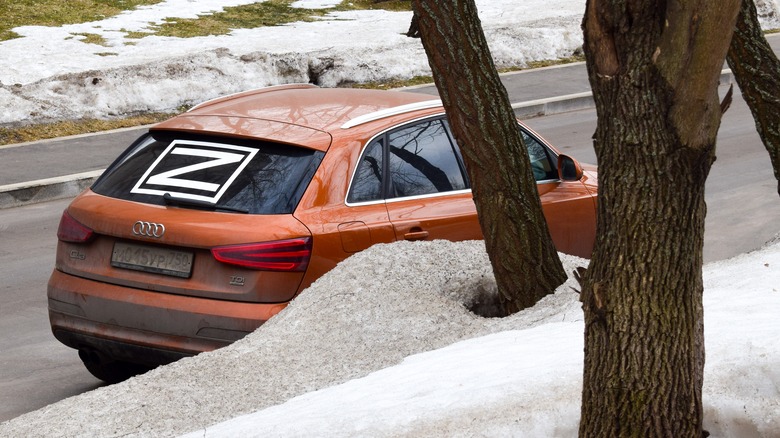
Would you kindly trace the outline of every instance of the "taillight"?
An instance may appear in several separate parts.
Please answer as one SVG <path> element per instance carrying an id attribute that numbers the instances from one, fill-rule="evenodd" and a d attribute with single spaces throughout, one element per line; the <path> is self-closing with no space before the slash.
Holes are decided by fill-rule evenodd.
<path id="1" fill-rule="evenodd" d="M 85 243 L 89 241 L 93 238 L 94 234 L 93 230 L 76 221 L 66 210 L 62 216 L 58 227 L 57 236 L 60 241 L 75 243 Z"/>
<path id="2" fill-rule="evenodd" d="M 221 262 L 259 270 L 294 272 L 306 271 L 311 254 L 312 244 L 310 237 L 277 241 L 216 247 L 211 250 L 214 257 Z"/>

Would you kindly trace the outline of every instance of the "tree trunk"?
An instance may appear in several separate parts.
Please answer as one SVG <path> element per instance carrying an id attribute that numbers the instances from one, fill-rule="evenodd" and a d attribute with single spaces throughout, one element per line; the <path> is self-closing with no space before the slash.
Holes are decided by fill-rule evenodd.
<path id="1" fill-rule="evenodd" d="M 714 158 L 715 142 L 721 114 L 717 91 L 718 81 L 740 0 L 720 0 L 716 9 L 704 1 L 670 2 L 663 0 L 588 0 L 583 24 L 587 67 L 599 119 L 593 141 L 599 165 L 599 196 L 597 238 L 592 260 L 585 274 L 581 296 L 585 318 L 585 356 L 580 437 L 660 436 L 695 437 L 702 436 L 702 389 L 704 364 L 702 258 L 705 213 L 704 184 Z"/>
<path id="2" fill-rule="evenodd" d="M 566 277 L 548 231 L 531 166 L 507 93 L 497 73 L 482 30 L 474 0 L 427 1 L 413 0 L 413 9 L 417 17 L 422 39 L 434 77 L 454 134 L 460 146 L 469 176 L 482 230 L 502 301 L 508 314 L 530 306 L 562 284 Z"/>
<path id="3" fill-rule="evenodd" d="M 416 38 L 420 38 L 421 36 L 418 22 L 418 18 L 416 14 L 413 14 L 412 20 L 411 20 L 409 29 L 407 31 L 406 35 L 407 37 Z"/>
<path id="4" fill-rule="evenodd" d="M 745 100 L 753 115 L 758 132 L 770 156 L 775 176 L 778 181 L 778 195 L 780 195 L 780 62 L 767 41 L 760 26 L 755 5 L 753 0 L 743 0 L 734 33 L 728 53 L 727 60 Z"/>

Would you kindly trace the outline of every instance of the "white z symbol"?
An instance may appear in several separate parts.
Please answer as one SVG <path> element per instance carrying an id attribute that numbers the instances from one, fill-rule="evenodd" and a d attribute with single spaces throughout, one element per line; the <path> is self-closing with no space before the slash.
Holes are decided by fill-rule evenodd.
<path id="1" fill-rule="evenodd" d="M 259 151 L 255 148 L 218 143 L 174 140 L 146 171 L 142 177 L 131 190 L 131 193 L 165 196 L 168 192 L 173 196 L 207 202 L 216 203 Z M 204 162 L 170 169 L 170 164 L 167 160 L 173 155 L 188 157 L 198 157 L 211 159 Z M 183 178 L 182 175 L 191 174 L 195 172 L 229 165 L 229 171 L 219 171 L 205 181 L 201 181 Z M 151 175 L 158 166 L 169 168 L 153 176 Z M 158 188 L 171 187 L 172 189 L 162 190 Z M 181 189 L 178 193 L 174 188 Z M 165 167 L 164 162 L 169 163 Z"/>
<path id="2" fill-rule="evenodd" d="M 186 179 L 176 178 L 181 175 L 201 170 L 240 162 L 247 155 L 211 150 L 196 149 L 183 147 L 175 147 L 169 154 L 194 156 L 210 158 L 215 158 L 213 160 L 180 168 L 167 171 L 150 177 L 147 181 L 148 184 L 178 187 L 215 192 L 220 188 L 219 184 L 210 183 Z"/>

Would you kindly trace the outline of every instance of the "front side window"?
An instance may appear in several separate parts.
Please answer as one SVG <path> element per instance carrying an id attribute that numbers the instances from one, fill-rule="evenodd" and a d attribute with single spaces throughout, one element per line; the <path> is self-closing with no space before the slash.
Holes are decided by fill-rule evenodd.
<path id="1" fill-rule="evenodd" d="M 552 180 L 558 178 L 556 170 L 551 162 L 547 148 L 521 128 L 521 133 L 528 152 L 532 170 L 536 181 Z"/>

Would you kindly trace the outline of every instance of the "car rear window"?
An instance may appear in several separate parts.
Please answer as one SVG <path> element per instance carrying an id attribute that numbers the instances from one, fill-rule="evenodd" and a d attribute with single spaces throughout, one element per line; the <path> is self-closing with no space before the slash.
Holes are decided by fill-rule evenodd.
<path id="1" fill-rule="evenodd" d="M 171 204 L 224 211 L 233 211 L 254 214 L 289 214 L 293 212 L 325 153 L 307 148 L 262 141 L 249 141 L 200 136 L 185 136 L 176 133 L 156 132 L 141 137 L 118 158 L 91 187 L 93 191 L 102 195 L 132 201 L 160 205 Z"/>

